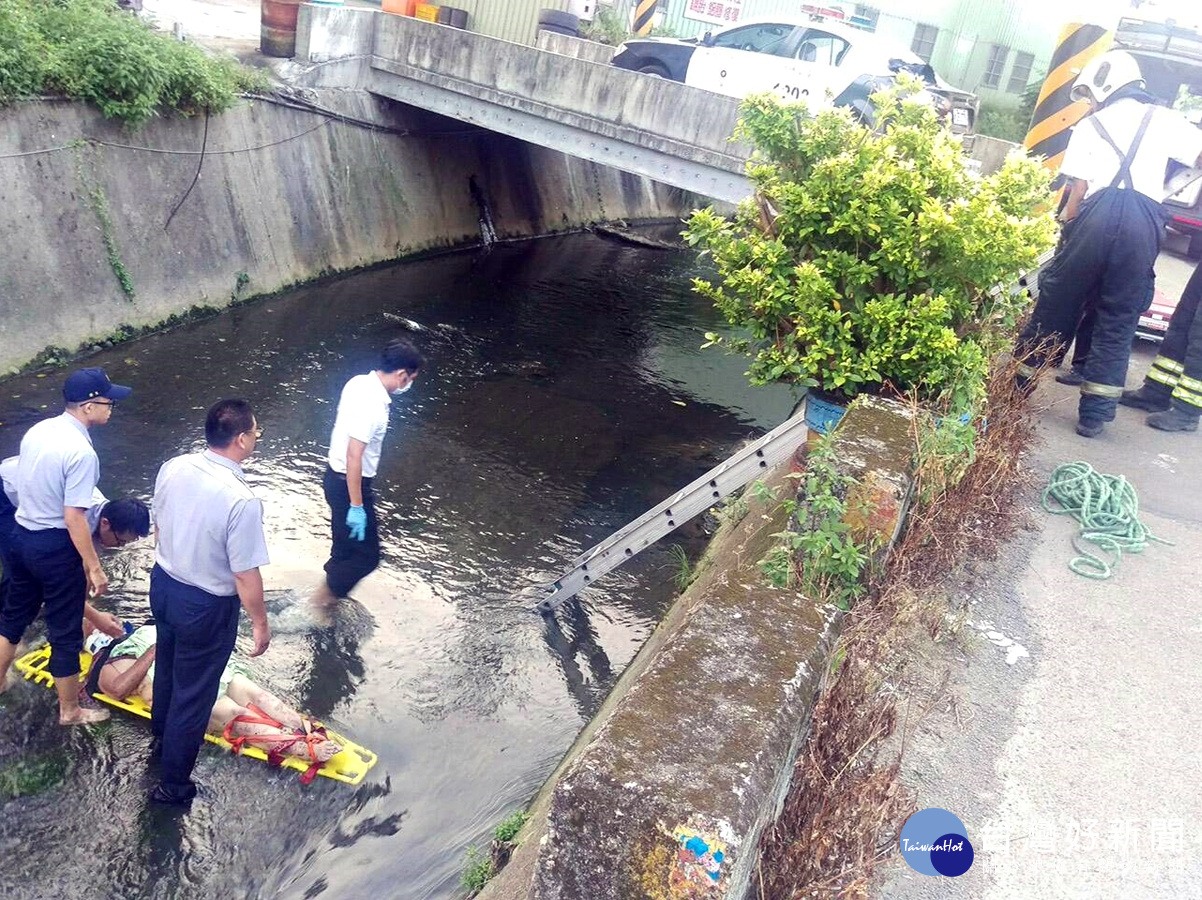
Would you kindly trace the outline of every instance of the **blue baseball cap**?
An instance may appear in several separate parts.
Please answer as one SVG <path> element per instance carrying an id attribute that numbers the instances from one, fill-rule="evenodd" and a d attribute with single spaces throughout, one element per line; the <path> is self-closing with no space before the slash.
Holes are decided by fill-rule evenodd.
<path id="1" fill-rule="evenodd" d="M 99 398 L 103 398 L 118 401 L 126 398 L 133 392 L 130 387 L 113 384 L 102 368 L 84 368 L 74 372 L 67 378 L 63 388 L 63 395 L 66 402 L 80 403 Z"/>

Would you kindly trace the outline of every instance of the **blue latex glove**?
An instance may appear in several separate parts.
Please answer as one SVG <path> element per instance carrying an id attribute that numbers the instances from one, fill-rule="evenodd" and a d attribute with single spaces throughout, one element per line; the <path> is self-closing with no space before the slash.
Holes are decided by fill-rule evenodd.
<path id="1" fill-rule="evenodd" d="M 366 529 L 367 525 L 367 516 L 364 506 L 351 506 L 349 507 L 346 517 L 346 524 L 349 529 L 349 535 L 351 539 L 359 541 L 365 540 Z"/>

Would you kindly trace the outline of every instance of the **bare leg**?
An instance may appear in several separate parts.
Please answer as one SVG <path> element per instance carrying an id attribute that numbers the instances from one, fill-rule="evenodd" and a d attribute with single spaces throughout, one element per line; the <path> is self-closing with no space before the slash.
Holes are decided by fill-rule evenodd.
<path id="1" fill-rule="evenodd" d="M 338 598 L 330 589 L 327 582 L 324 578 L 320 584 L 311 596 L 310 603 L 314 620 L 325 627 L 333 624 L 333 614 L 338 602 Z"/>
<path id="2" fill-rule="evenodd" d="M 303 728 L 303 720 L 301 714 L 287 705 L 284 701 L 257 685 L 241 674 L 236 674 L 231 681 L 225 693 L 240 706 L 248 707 L 254 705 L 284 725 L 293 728 Z"/>
<path id="3" fill-rule="evenodd" d="M 8 688 L 8 674 L 13 661 L 15 660 L 18 645 L 10 643 L 6 638 L 0 638 L 0 693 L 2 693 Z"/>
<path id="4" fill-rule="evenodd" d="M 238 716 L 257 717 L 254 712 L 237 703 L 227 695 L 222 695 L 214 705 L 208 728 L 210 733 L 221 735 L 229 723 L 234 722 L 230 732 L 235 736 L 267 738 L 276 737 L 282 738 L 279 742 L 264 740 L 246 742 L 265 751 L 276 749 L 283 754 L 310 760 L 310 749 L 304 741 L 291 741 L 297 734 L 273 726 L 247 722 L 234 721 Z M 318 761 L 325 762 L 341 751 L 341 747 L 333 741 L 323 740 L 313 744 L 313 754 Z"/>
<path id="5" fill-rule="evenodd" d="M 103 709 L 89 709 L 79 706 L 79 696 L 81 685 L 77 674 L 75 675 L 55 678 L 55 687 L 58 694 L 60 713 L 59 721 L 61 725 L 89 724 L 105 721 L 110 718 L 110 713 Z"/>

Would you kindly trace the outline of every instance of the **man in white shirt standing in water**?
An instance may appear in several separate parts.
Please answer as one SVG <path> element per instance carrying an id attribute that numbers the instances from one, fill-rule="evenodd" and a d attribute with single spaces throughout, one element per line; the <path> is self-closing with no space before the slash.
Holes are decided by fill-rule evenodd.
<path id="1" fill-rule="evenodd" d="M 332 535 L 332 553 L 324 567 L 327 577 L 312 598 L 320 615 L 327 616 L 337 600 L 347 596 L 357 583 L 379 565 L 380 547 L 372 484 L 378 468 L 384 437 L 387 431 L 392 397 L 408 390 L 416 379 L 425 360 L 408 340 L 396 339 L 383 348 L 377 370 L 352 377 L 342 390 L 330 443 L 327 468 L 323 477 L 324 494 L 331 511 Z"/>

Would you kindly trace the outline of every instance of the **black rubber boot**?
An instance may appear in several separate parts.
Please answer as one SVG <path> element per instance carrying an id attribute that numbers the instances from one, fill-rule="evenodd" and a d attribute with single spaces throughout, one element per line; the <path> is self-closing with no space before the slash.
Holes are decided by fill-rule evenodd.
<path id="1" fill-rule="evenodd" d="M 1089 438 L 1095 437 L 1101 434 L 1105 424 L 1101 419 L 1083 418 L 1078 421 L 1076 431 L 1078 435 Z"/>
<path id="2" fill-rule="evenodd" d="M 195 784 L 191 782 L 187 785 L 182 787 L 171 786 L 161 783 L 150 792 L 149 799 L 153 802 L 164 805 L 185 806 L 189 805 L 198 793 Z"/>
<path id="3" fill-rule="evenodd" d="M 1149 390 L 1146 385 L 1135 391 L 1124 391 L 1119 401 L 1121 405 L 1150 412 L 1158 412 L 1169 410 L 1172 404 L 1170 398 L 1159 392 Z"/>
<path id="4" fill-rule="evenodd" d="M 1082 370 L 1076 368 L 1072 368 L 1068 371 L 1057 375 L 1055 379 L 1058 383 L 1071 386 L 1080 386 L 1084 381 L 1084 376 Z"/>
<path id="5" fill-rule="evenodd" d="M 1199 423 L 1199 413 L 1185 409 L 1179 404 L 1175 403 L 1167 410 L 1155 413 L 1147 417 L 1146 423 L 1149 427 L 1168 432 L 1197 432 Z"/>

